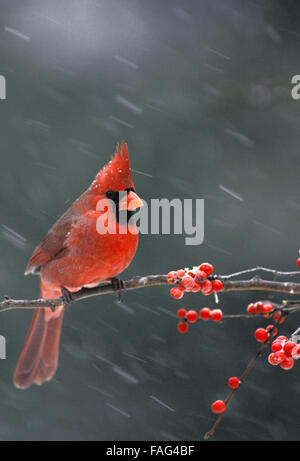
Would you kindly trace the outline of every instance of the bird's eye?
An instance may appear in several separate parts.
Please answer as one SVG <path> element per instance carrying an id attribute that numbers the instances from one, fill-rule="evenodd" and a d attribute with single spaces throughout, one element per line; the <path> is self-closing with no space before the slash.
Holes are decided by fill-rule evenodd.
<path id="1" fill-rule="evenodd" d="M 115 193 L 111 190 L 110 190 L 106 192 L 106 197 L 110 199 L 113 198 L 114 194 Z"/>

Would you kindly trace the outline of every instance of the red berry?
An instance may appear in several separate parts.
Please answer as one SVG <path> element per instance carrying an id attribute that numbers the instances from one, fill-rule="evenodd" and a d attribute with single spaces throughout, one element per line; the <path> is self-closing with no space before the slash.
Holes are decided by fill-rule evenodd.
<path id="1" fill-rule="evenodd" d="M 198 283 L 194 282 L 194 285 L 192 289 L 192 292 L 197 292 L 201 290 L 201 287 Z"/>
<path id="2" fill-rule="evenodd" d="M 178 323 L 177 327 L 179 332 L 183 334 L 187 332 L 189 327 L 187 323 L 185 322 L 181 322 L 179 323 Z"/>
<path id="3" fill-rule="evenodd" d="M 231 377 L 230 379 L 229 377 L 228 383 L 229 387 L 233 388 L 234 389 L 238 388 L 240 384 L 240 381 L 238 377 Z"/>
<path id="4" fill-rule="evenodd" d="M 185 275 L 182 279 L 179 286 L 183 289 L 187 291 L 191 291 L 194 285 L 194 279 L 188 275 Z"/>
<path id="5" fill-rule="evenodd" d="M 212 284 L 209 280 L 205 280 L 201 285 L 201 288 L 202 292 L 204 295 L 208 295 L 212 293 L 213 291 Z"/>
<path id="6" fill-rule="evenodd" d="M 196 322 L 198 318 L 197 312 L 193 310 L 191 310 L 187 312 L 186 317 L 189 322 L 192 323 Z"/>
<path id="7" fill-rule="evenodd" d="M 214 267 L 209 263 L 202 263 L 199 268 L 200 271 L 204 271 L 208 276 L 212 274 L 214 270 Z"/>
<path id="8" fill-rule="evenodd" d="M 300 256 L 297 260 L 297 266 L 300 267 Z"/>
<path id="9" fill-rule="evenodd" d="M 263 303 L 259 301 L 254 304 L 256 313 L 262 313 L 263 311 Z"/>
<path id="10" fill-rule="evenodd" d="M 197 270 L 195 274 L 195 277 L 194 278 L 197 283 L 201 285 L 207 278 L 207 274 L 203 271 L 199 270 Z"/>
<path id="11" fill-rule="evenodd" d="M 281 316 L 281 314 L 282 313 L 278 312 L 274 314 L 273 317 L 275 322 L 278 322 Z"/>
<path id="12" fill-rule="evenodd" d="M 289 369 L 293 368 L 294 364 L 294 361 L 292 357 L 286 357 L 280 364 L 281 368 L 285 370 L 289 370 Z"/>
<path id="13" fill-rule="evenodd" d="M 182 298 L 184 293 L 183 290 L 178 287 L 173 287 L 170 291 L 171 296 L 175 298 L 176 299 L 180 299 Z"/>
<path id="14" fill-rule="evenodd" d="M 268 331 L 262 328 L 258 328 L 255 332 L 255 337 L 257 341 L 261 342 L 265 342 L 268 337 Z"/>
<path id="15" fill-rule="evenodd" d="M 267 302 L 263 303 L 263 311 L 264 313 L 268 313 L 272 311 L 273 311 L 273 307 L 271 303 Z"/>
<path id="16" fill-rule="evenodd" d="M 170 283 L 171 284 L 176 282 L 178 278 L 177 276 L 177 272 L 173 271 L 170 271 L 167 275 L 167 279 L 168 283 Z"/>
<path id="17" fill-rule="evenodd" d="M 205 321 L 209 320 L 211 315 L 211 311 L 210 308 L 205 307 L 201 309 L 199 313 L 201 319 Z"/>
<path id="18" fill-rule="evenodd" d="M 226 410 L 226 405 L 224 401 L 220 400 L 216 400 L 211 406 L 211 408 L 212 412 L 217 413 L 215 414 L 222 413 Z"/>
<path id="19" fill-rule="evenodd" d="M 247 312 L 250 314 L 254 314 L 256 313 L 256 309 L 254 304 L 252 303 L 250 303 L 247 307 Z"/>
<path id="20" fill-rule="evenodd" d="M 211 311 L 211 319 L 216 322 L 222 321 L 220 320 L 223 318 L 223 314 L 222 310 L 218 309 L 215 309 Z"/>
<path id="21" fill-rule="evenodd" d="M 181 269 L 180 268 L 177 272 L 178 277 L 182 278 L 182 276 L 183 278 L 186 274 L 185 270 Z"/>
<path id="22" fill-rule="evenodd" d="M 179 310 L 178 308 L 177 315 L 179 318 L 185 318 L 187 310 L 186 312 L 186 309 L 182 308 L 180 308 Z"/>
<path id="23" fill-rule="evenodd" d="M 276 341 L 273 342 L 271 348 L 273 352 L 278 352 L 278 351 L 282 350 L 282 346 L 280 342 L 276 340 Z"/>
<path id="24" fill-rule="evenodd" d="M 292 354 L 293 358 L 298 359 L 300 356 L 300 346 L 297 346 L 293 349 Z"/>
<path id="25" fill-rule="evenodd" d="M 216 279 L 212 281 L 212 285 L 213 291 L 218 292 L 222 290 L 223 288 L 223 284 L 221 280 Z"/>
<path id="26" fill-rule="evenodd" d="M 268 361 L 271 365 L 276 366 L 279 364 L 278 360 L 276 359 L 276 355 L 273 353 L 271 353 L 268 357 Z"/>
<path id="27" fill-rule="evenodd" d="M 275 353 L 274 354 L 274 360 L 276 360 L 278 364 L 279 363 L 283 362 L 286 358 L 285 354 L 283 353 L 285 352 L 279 351 Z"/>
<path id="28" fill-rule="evenodd" d="M 279 336 L 276 338 L 276 341 L 287 341 L 287 337 L 285 336 L 281 336 L 283 335 Z"/>
<path id="29" fill-rule="evenodd" d="M 271 324 L 272 325 L 268 325 L 266 328 L 266 329 L 272 336 L 276 336 L 277 332 L 278 334 L 278 329 Z"/>
<path id="30" fill-rule="evenodd" d="M 292 356 L 292 352 L 293 348 L 297 345 L 292 341 L 288 341 L 284 344 L 283 349 L 284 351 L 287 356 Z"/>

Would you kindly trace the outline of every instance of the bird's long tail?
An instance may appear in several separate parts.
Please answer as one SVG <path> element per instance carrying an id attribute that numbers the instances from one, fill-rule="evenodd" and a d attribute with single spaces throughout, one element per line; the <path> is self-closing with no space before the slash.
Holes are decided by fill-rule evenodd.
<path id="1" fill-rule="evenodd" d="M 17 388 L 25 389 L 34 383 L 40 385 L 52 378 L 55 373 L 58 364 L 59 344 L 63 318 L 64 312 L 64 305 L 60 305 L 53 311 L 49 308 L 35 310 L 28 335 L 14 374 L 14 383 Z M 50 286 L 41 281 L 41 294 L 44 299 L 53 299 L 61 296 L 61 290 Z"/>

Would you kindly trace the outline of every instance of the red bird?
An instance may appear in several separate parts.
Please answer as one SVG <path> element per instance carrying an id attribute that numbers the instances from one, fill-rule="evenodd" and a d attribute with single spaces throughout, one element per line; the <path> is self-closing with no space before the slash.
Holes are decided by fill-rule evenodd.
<path id="1" fill-rule="evenodd" d="M 115 154 L 112 159 L 98 174 L 88 190 L 83 193 L 58 220 L 34 252 L 27 266 L 25 274 L 33 273 L 40 275 L 41 296 L 45 299 L 53 299 L 79 290 L 83 287 L 93 287 L 104 281 L 117 282 L 116 278 L 132 261 L 138 245 L 138 237 L 135 224 L 129 218 L 143 203 L 136 193 L 130 172 L 129 156 L 127 145 L 122 141 L 121 148 L 117 145 Z M 53 311 L 49 308 L 35 310 L 29 332 L 14 375 L 14 383 L 16 387 L 24 389 L 34 383 L 40 385 L 53 377 L 58 364 L 59 344 L 65 305 L 60 305 Z M 115 226 L 116 233 L 99 233 L 98 218 L 103 218 L 105 209 L 105 224 L 110 220 Z M 109 199 L 107 208 L 99 207 L 100 199 Z M 125 213 L 126 219 L 120 219 L 121 215 Z"/>

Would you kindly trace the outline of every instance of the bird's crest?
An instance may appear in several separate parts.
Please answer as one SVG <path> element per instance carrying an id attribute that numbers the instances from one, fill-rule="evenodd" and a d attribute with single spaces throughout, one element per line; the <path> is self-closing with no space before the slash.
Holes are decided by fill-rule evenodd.
<path id="1" fill-rule="evenodd" d="M 91 186 L 91 190 L 97 193 L 104 193 L 109 190 L 117 191 L 124 190 L 127 188 L 134 188 L 133 182 L 131 177 L 130 168 L 129 154 L 127 145 L 123 140 L 121 143 L 121 147 L 117 144 L 115 153 L 110 162 L 106 165 L 103 168 L 97 175 Z"/>

